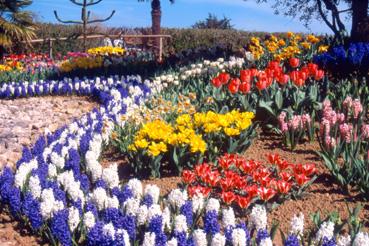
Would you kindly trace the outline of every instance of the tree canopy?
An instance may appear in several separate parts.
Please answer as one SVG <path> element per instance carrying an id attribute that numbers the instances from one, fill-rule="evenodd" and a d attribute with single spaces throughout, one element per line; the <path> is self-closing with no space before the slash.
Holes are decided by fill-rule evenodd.
<path id="1" fill-rule="evenodd" d="M 28 41 L 35 37 L 35 26 L 33 22 L 33 17 L 32 13 L 28 11 L 24 11 L 23 9 L 32 4 L 32 0 L 2 0 L 0 3 L 0 46 L 4 48 L 8 48 L 12 46 L 15 42 L 24 41 Z"/>
<path id="2" fill-rule="evenodd" d="M 351 37 L 355 39 L 362 39 L 364 34 L 360 29 L 368 23 L 368 8 L 369 0 L 257 0 L 257 2 L 270 2 L 275 11 L 275 13 L 298 18 L 307 26 L 310 24 L 313 19 L 320 19 L 331 29 L 336 36 L 340 36 L 348 31 L 344 23 L 345 18 L 351 19 L 352 24 L 351 29 Z"/>
<path id="3" fill-rule="evenodd" d="M 199 21 L 195 23 L 192 27 L 194 28 L 201 29 L 233 29 L 233 27 L 231 24 L 231 19 L 226 18 L 228 17 L 223 17 L 222 19 L 218 19 L 218 18 L 216 15 L 209 13 L 208 17 L 203 21 Z"/>

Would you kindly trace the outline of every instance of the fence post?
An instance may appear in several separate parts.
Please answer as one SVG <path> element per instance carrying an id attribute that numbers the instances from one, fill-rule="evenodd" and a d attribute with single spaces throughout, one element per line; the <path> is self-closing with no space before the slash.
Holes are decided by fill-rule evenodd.
<path id="1" fill-rule="evenodd" d="M 164 37 L 160 36 L 159 43 L 159 62 L 163 61 L 162 60 L 163 46 L 163 38 Z"/>
<path id="2" fill-rule="evenodd" d="M 53 42 L 51 38 L 49 40 L 49 55 L 50 59 L 53 59 Z"/>

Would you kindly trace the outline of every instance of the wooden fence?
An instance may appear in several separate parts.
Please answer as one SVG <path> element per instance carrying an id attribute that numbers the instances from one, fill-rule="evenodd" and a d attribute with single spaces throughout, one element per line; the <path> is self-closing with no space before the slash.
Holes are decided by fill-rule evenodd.
<path id="1" fill-rule="evenodd" d="M 151 35 L 135 34 L 129 35 L 131 34 L 125 35 L 103 35 L 99 34 L 97 35 L 91 35 L 87 36 L 87 39 L 106 38 L 118 38 L 122 39 L 122 40 L 131 38 L 132 39 L 140 38 L 159 39 L 159 47 L 154 47 L 158 52 L 157 51 L 158 56 L 158 60 L 161 61 L 163 56 L 163 44 L 164 46 L 163 39 L 169 38 L 170 40 L 171 36 L 169 35 Z M 56 41 L 65 41 L 69 39 L 70 38 L 63 37 L 59 38 L 38 39 L 37 39 L 29 41 L 29 43 L 44 43 L 48 42 L 49 44 L 49 55 L 52 59 L 53 55 L 53 42 Z M 80 36 L 75 39 L 83 39 L 83 36 Z"/>

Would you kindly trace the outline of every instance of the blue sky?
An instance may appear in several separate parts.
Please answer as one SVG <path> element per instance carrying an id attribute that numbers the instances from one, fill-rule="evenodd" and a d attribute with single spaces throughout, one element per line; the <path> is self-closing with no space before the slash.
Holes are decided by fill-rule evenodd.
<path id="1" fill-rule="evenodd" d="M 271 32 L 286 31 L 324 33 L 331 33 L 327 26 L 319 21 L 313 21 L 309 29 L 305 28 L 297 19 L 293 19 L 289 17 L 274 15 L 273 10 L 269 4 L 256 4 L 255 0 L 176 0 L 176 4 L 171 4 L 166 0 L 162 0 L 162 27 L 189 27 L 197 21 L 205 19 L 209 13 L 215 14 L 219 17 L 225 16 L 231 19 L 232 24 L 238 29 L 253 31 L 267 31 Z M 114 17 L 104 24 L 110 26 L 141 27 L 147 27 L 151 25 L 150 2 L 139 2 L 136 0 L 103 0 L 101 3 L 90 8 L 94 16 L 99 17 L 105 17 L 109 15 L 111 10 L 115 9 L 116 13 Z M 58 11 L 59 16 L 63 19 L 79 19 L 81 14 L 79 7 L 73 4 L 68 0 L 35 0 L 29 9 L 37 14 L 40 20 L 48 22 L 56 22 L 53 12 L 54 9 Z"/>

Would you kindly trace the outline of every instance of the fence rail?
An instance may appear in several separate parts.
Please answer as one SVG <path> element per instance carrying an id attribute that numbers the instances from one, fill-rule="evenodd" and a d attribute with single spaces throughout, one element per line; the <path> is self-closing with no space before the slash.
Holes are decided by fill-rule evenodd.
<path id="1" fill-rule="evenodd" d="M 141 34 L 113 35 L 103 35 L 99 34 L 97 35 L 90 35 L 86 37 L 87 39 L 106 38 L 106 37 L 111 38 L 122 38 L 120 39 L 129 38 L 151 38 L 155 39 L 158 38 L 159 40 L 159 47 L 153 47 L 157 49 L 158 49 L 158 60 L 160 61 L 162 60 L 163 52 L 163 39 L 167 39 L 166 38 L 170 39 L 172 35 L 147 35 Z M 37 39 L 31 40 L 27 42 L 27 43 L 43 43 L 48 42 L 49 44 L 49 55 L 52 59 L 53 55 L 53 42 L 56 41 L 64 41 L 70 39 L 66 37 L 62 37 L 60 38 L 55 38 Z M 83 36 L 80 36 L 75 39 L 83 39 Z M 24 43 L 26 43 L 26 42 L 25 40 Z"/>

